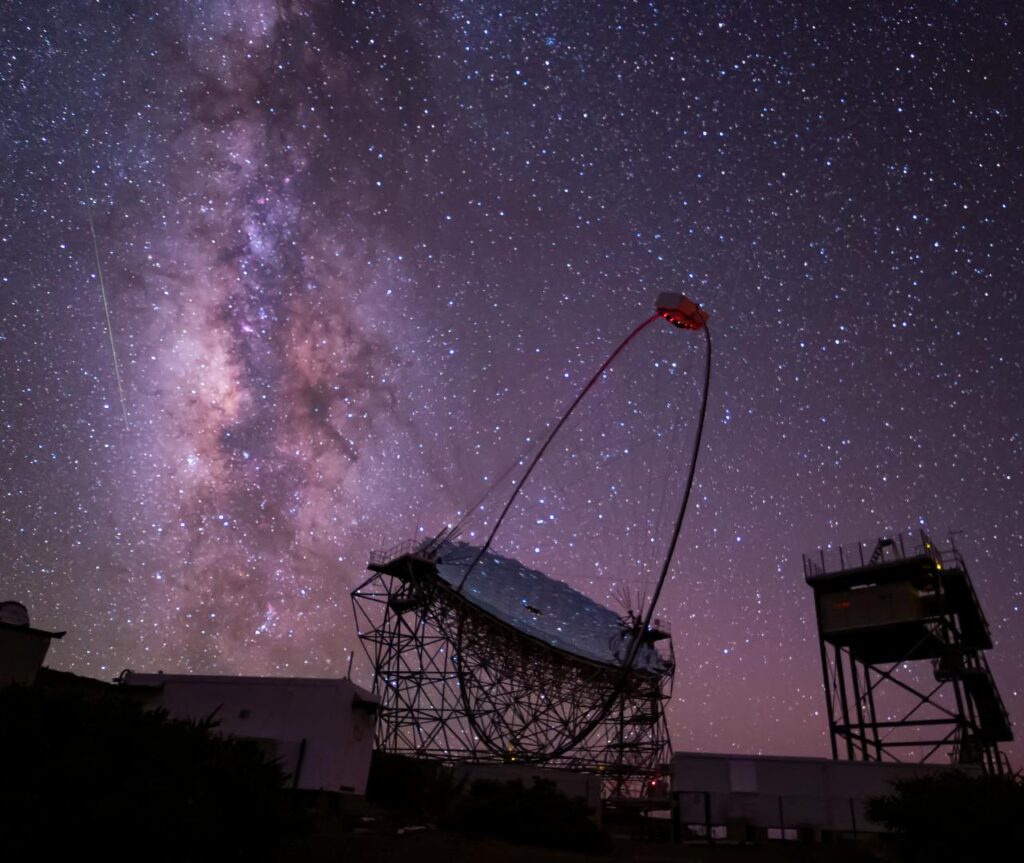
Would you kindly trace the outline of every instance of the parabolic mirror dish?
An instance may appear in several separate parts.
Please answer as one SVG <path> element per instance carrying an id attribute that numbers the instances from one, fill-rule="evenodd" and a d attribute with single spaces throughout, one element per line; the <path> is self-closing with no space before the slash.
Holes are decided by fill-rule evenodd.
<path id="1" fill-rule="evenodd" d="M 480 558 L 463 587 L 463 596 L 471 603 L 521 632 L 557 649 L 591 661 L 611 666 L 621 666 L 632 636 L 628 623 L 619 615 L 566 584 L 516 560 L 488 551 Z M 447 543 L 438 550 L 436 562 L 438 575 L 452 588 L 457 588 L 480 549 L 467 543 Z M 652 644 L 644 642 L 639 649 L 633 665 L 636 670 L 664 673 L 671 669 L 671 660 L 660 655 Z"/>

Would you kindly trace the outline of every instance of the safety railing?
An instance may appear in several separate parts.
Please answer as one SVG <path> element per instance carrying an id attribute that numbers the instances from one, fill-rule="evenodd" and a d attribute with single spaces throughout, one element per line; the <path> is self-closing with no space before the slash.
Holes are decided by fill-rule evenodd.
<path id="1" fill-rule="evenodd" d="M 372 565 L 383 565 L 404 555 L 413 555 L 424 551 L 432 544 L 432 539 L 409 539 L 388 548 L 370 551 L 368 562 Z"/>
<path id="2" fill-rule="evenodd" d="M 938 549 L 923 530 L 916 533 L 898 534 L 881 538 L 873 544 L 861 542 L 826 546 L 813 553 L 803 555 L 804 572 L 807 577 L 865 567 L 892 561 L 925 555 L 931 557 L 941 569 L 963 568 L 963 561 L 955 547 Z"/>

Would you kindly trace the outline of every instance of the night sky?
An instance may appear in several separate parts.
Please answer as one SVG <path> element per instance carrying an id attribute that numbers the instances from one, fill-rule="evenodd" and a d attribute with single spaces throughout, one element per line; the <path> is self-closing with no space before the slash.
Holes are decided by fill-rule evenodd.
<path id="1" fill-rule="evenodd" d="M 671 623 L 678 665 L 670 719 L 676 749 L 825 755 L 827 738 L 813 607 L 800 562 L 803 551 L 924 527 L 939 541 L 955 529 L 997 641 L 989 659 L 1013 718 L 1024 717 L 1024 381 L 1021 202 L 1024 61 L 1021 16 L 1012 3 L 437 3 L 232 0 L 161 4 L 14 1 L 0 14 L 0 598 L 24 601 L 36 626 L 70 631 L 49 653 L 52 666 L 108 679 L 122 670 L 340 676 L 355 648 L 354 679 L 369 684 L 369 666 L 358 649 L 348 592 L 364 578 L 368 551 L 448 524 L 541 436 L 623 335 L 650 313 L 658 291 L 683 290 L 710 311 L 715 354 L 708 421 L 691 511 L 657 615 Z M 495 546 L 609 603 L 649 589 L 672 518 L 699 408 L 702 338 L 658 323 L 635 342 L 556 447 Z M 509 478 L 476 518 L 484 525 Z"/>

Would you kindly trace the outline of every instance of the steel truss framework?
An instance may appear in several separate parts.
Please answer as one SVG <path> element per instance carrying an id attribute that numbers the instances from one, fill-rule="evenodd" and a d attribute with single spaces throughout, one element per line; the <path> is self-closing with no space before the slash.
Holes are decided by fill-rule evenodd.
<path id="1" fill-rule="evenodd" d="M 822 648 L 833 756 L 856 760 L 926 761 L 946 752 L 953 763 L 982 765 L 986 771 L 1001 772 L 1006 766 L 1005 759 L 981 720 L 979 706 L 959 674 L 940 675 L 932 686 L 923 686 L 908 675 L 908 662 L 896 662 L 879 665 L 863 661 L 849 648 L 822 643 Z M 964 652 L 962 664 L 966 673 L 989 673 L 983 656 L 974 651 Z M 883 704 L 895 693 L 902 694 L 900 711 L 880 713 L 875 702 Z"/>
<path id="2" fill-rule="evenodd" d="M 671 753 L 664 708 L 670 696 L 674 668 L 668 641 L 668 664 L 659 672 L 636 669 L 623 676 L 622 668 L 590 661 L 558 649 L 525 634 L 474 605 L 440 578 L 432 559 L 413 552 L 383 555 L 370 563 L 372 575 L 351 593 L 359 635 L 374 669 L 373 691 L 380 697 L 376 744 L 382 751 L 450 761 L 535 763 L 602 774 L 606 798 L 641 798 L 650 795 Z M 583 728 L 597 722 L 583 741 L 561 752 Z M 468 720 L 467 705 L 473 711 L 477 732 Z M 622 690 L 609 707 L 609 696 L 618 686 Z"/>
<path id="3" fill-rule="evenodd" d="M 992 647 L 987 627 L 963 561 L 956 548 L 940 553 L 923 532 L 920 545 L 907 554 L 902 540 L 882 539 L 867 564 L 861 548 L 860 563 L 846 576 L 828 572 L 823 554 L 820 566 L 814 558 L 804 557 L 805 575 L 815 589 L 822 666 L 833 757 L 870 761 L 927 761 L 941 755 L 954 764 L 977 765 L 990 772 L 1003 772 L 1009 766 L 997 743 L 1013 739 L 1009 719 L 982 650 Z M 860 590 L 884 578 L 905 579 L 908 567 L 914 567 L 914 580 L 924 600 L 920 616 L 900 626 L 866 627 L 861 635 L 849 629 L 840 636 L 826 632 L 822 620 L 823 604 L 837 595 L 829 580 L 845 589 Z"/>

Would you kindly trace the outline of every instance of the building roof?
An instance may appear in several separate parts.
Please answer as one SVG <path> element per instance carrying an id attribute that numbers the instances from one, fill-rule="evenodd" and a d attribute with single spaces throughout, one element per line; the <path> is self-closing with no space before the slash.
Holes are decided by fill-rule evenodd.
<path id="1" fill-rule="evenodd" d="M 234 685 L 293 687 L 303 686 L 314 687 L 335 686 L 342 685 L 350 687 L 354 690 L 356 704 L 375 707 L 379 702 L 378 697 L 347 678 L 328 678 L 220 675 L 145 673 L 127 671 L 119 680 L 129 686 L 158 688 L 168 683 L 206 684 L 219 686 Z"/>
<path id="2" fill-rule="evenodd" d="M 66 633 L 66 631 L 48 631 L 35 628 L 29 626 L 0 622 L 0 629 L 20 632 L 42 637 L 61 639 Z"/>

